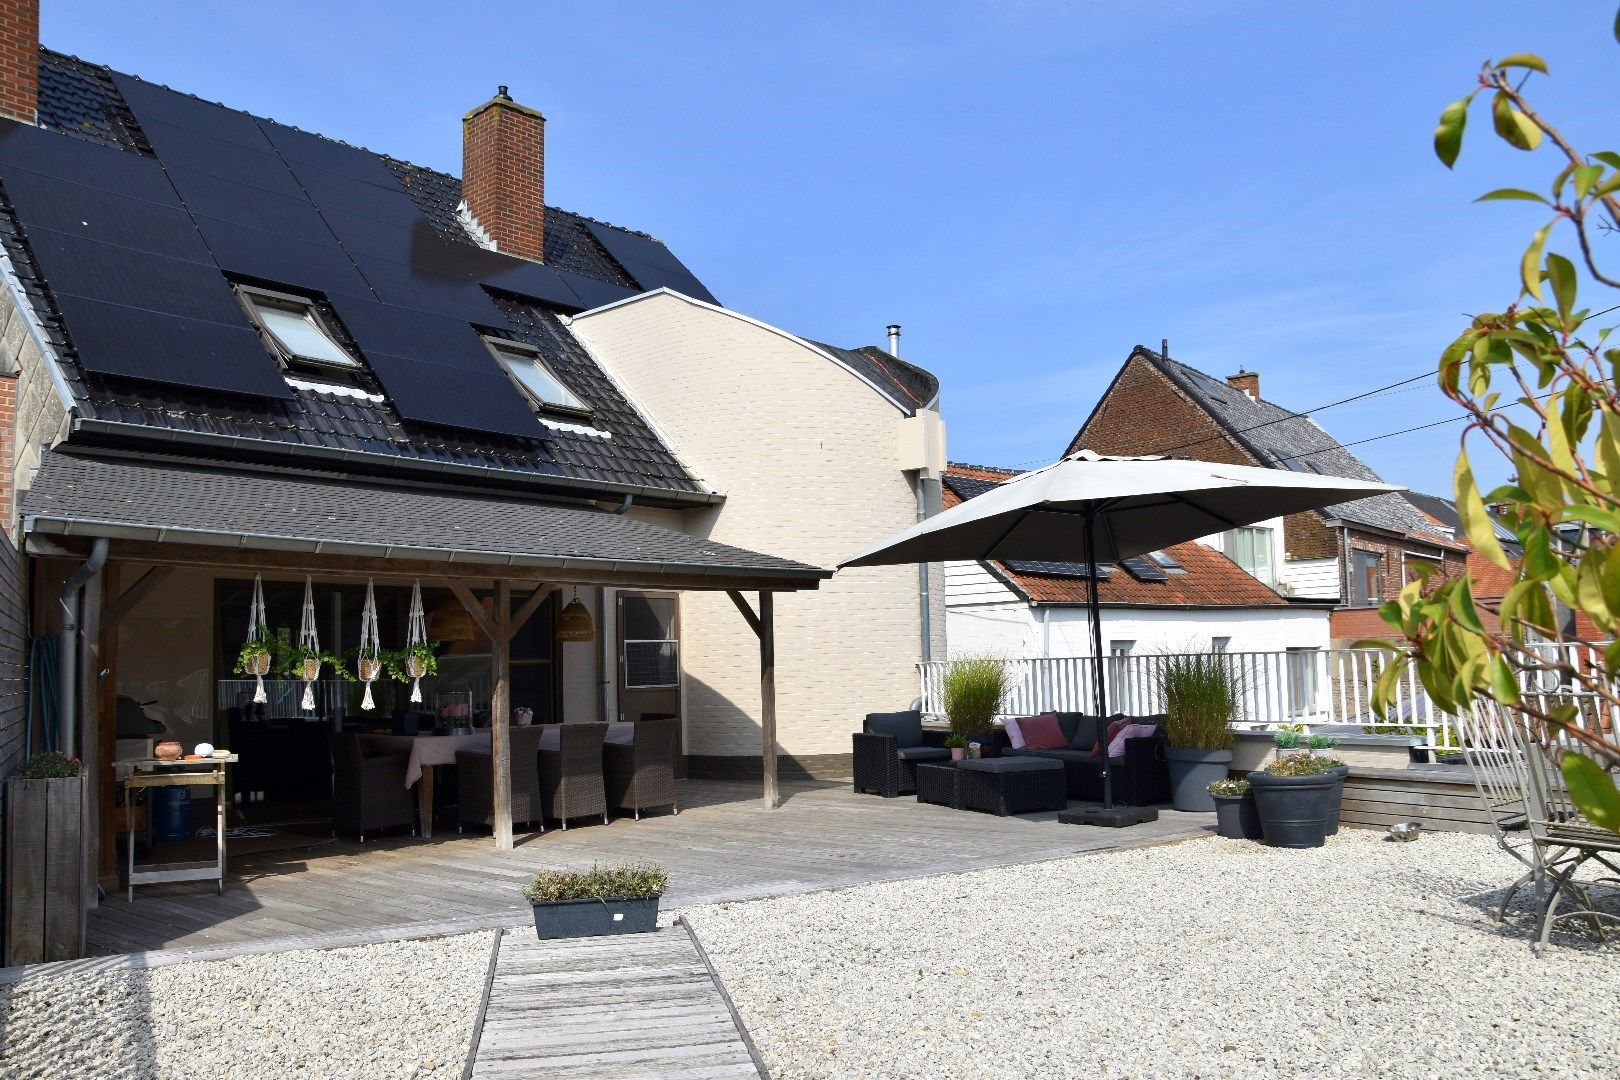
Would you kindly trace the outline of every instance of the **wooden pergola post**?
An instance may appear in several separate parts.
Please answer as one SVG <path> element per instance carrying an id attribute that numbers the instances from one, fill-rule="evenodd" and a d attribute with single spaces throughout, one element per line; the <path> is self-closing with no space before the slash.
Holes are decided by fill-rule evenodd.
<path id="1" fill-rule="evenodd" d="M 728 594 L 759 640 L 762 744 L 763 794 L 767 810 L 779 807 L 779 752 L 776 733 L 774 614 L 774 594 L 763 590 L 759 594 L 759 609 L 757 614 L 738 590 L 728 590 Z"/>

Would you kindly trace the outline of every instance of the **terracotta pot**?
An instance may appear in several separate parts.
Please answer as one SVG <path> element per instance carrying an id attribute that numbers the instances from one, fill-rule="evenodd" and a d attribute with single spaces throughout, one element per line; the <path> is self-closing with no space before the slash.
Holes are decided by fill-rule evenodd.
<path id="1" fill-rule="evenodd" d="M 379 659 L 360 659 L 357 664 L 360 679 L 364 682 L 371 682 L 377 680 L 381 674 L 382 664 Z"/>
<path id="2" fill-rule="evenodd" d="M 305 682 L 314 682 L 319 678 L 321 667 L 321 660 L 314 658 L 309 658 L 302 661 L 302 677 Z"/>
<path id="3" fill-rule="evenodd" d="M 253 655 L 249 660 L 248 667 L 251 674 L 262 677 L 270 673 L 271 655 L 267 652 Z"/>
<path id="4" fill-rule="evenodd" d="M 172 761 L 180 759 L 183 753 L 183 746 L 179 740 L 164 740 L 157 743 L 154 748 L 154 754 L 157 759 L 165 761 Z"/>

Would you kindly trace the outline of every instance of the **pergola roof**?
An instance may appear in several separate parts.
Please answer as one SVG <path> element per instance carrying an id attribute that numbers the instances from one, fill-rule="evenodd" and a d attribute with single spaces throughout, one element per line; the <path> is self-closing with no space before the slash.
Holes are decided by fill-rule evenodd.
<path id="1" fill-rule="evenodd" d="M 165 459 L 104 457 L 48 451 L 21 506 L 25 533 L 36 536 L 76 536 L 248 550 L 466 565 L 470 568 L 518 567 L 565 572 L 570 580 L 596 579 L 610 584 L 617 575 L 668 576 L 674 588 L 814 589 L 831 571 L 715 542 L 622 515 L 583 506 L 550 504 L 496 495 L 358 482 L 352 479 L 199 466 Z"/>

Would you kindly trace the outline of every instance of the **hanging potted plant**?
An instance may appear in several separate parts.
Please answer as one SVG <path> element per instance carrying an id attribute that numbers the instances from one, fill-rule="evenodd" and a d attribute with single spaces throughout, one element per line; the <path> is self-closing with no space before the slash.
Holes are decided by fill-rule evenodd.
<path id="1" fill-rule="evenodd" d="M 274 644 L 268 629 L 260 575 L 256 575 L 253 586 L 246 639 L 239 653 L 236 670 L 238 674 L 254 676 L 255 682 L 254 703 L 263 704 L 269 700 L 262 679 L 271 672 Z"/>
<path id="2" fill-rule="evenodd" d="M 1166 755 L 1174 808 L 1179 811 L 1207 812 L 1217 809 L 1208 789 L 1212 782 L 1225 778 L 1233 755 L 1234 735 L 1230 725 L 1241 702 L 1239 676 L 1222 653 L 1172 653 L 1160 658 L 1157 674 L 1165 709 Z"/>
<path id="3" fill-rule="evenodd" d="M 380 645 L 377 614 L 373 583 L 368 580 L 360 627 L 360 641 L 356 651 L 356 672 L 365 689 L 361 705 L 362 710 L 370 711 L 375 708 L 371 685 L 384 673 L 384 655 Z"/>
<path id="4" fill-rule="evenodd" d="M 587 872 L 545 870 L 538 873 L 524 889 L 524 897 L 531 903 L 537 936 L 542 939 L 596 936 L 650 931 L 655 930 L 660 899 L 668 884 L 667 872 L 656 866 L 623 865 L 610 867 L 595 867 Z"/>
<path id="5" fill-rule="evenodd" d="M 240 649 L 235 669 L 237 674 L 262 678 L 270 673 L 272 664 L 272 649 L 270 641 L 267 637 L 254 637 L 245 642 Z"/>

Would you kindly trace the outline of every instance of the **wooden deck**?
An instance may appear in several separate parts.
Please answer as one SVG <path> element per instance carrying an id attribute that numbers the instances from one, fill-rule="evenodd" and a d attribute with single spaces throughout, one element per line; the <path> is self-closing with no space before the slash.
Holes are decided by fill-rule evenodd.
<path id="1" fill-rule="evenodd" d="M 761 1074 L 729 1003 L 684 924 L 645 934 L 543 942 L 520 930 L 502 934 L 482 1024 L 473 1051 L 472 1078 L 548 1076 L 562 1080 L 637 1080 L 641 1078 L 759 1078 Z"/>
<path id="2" fill-rule="evenodd" d="M 594 863 L 657 862 L 670 873 L 665 910 L 715 901 L 757 897 L 1038 860 L 1205 835 L 1214 817 L 1163 811 L 1160 821 L 1122 831 L 1060 824 L 1053 813 L 1004 818 L 852 793 L 845 784 L 787 785 L 778 810 L 764 810 L 757 785 L 688 781 L 680 783 L 681 812 L 518 835 L 516 850 L 496 853 L 488 835 L 436 834 L 431 840 L 398 836 L 360 843 L 318 835 L 286 841 L 298 846 L 231 856 L 223 896 L 209 883 L 142 886 L 132 903 L 111 895 L 89 917 L 90 952 L 103 956 L 154 950 L 179 950 L 187 957 L 349 944 L 520 924 L 530 916 L 518 890 L 532 872 L 541 867 L 587 868 Z"/>

